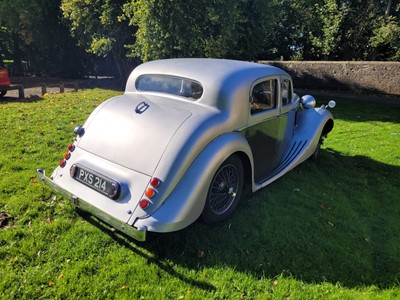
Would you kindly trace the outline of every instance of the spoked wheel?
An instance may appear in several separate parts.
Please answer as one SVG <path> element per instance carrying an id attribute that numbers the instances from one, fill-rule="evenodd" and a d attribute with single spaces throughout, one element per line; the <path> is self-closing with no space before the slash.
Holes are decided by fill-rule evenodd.
<path id="1" fill-rule="evenodd" d="M 239 201 L 242 192 L 243 184 L 243 166 L 242 162 L 238 156 L 234 155 L 226 160 L 219 168 L 215 174 L 211 182 L 207 196 L 206 203 L 202 215 L 206 223 L 211 224 L 225 220 L 230 215 L 231 215 Z"/>

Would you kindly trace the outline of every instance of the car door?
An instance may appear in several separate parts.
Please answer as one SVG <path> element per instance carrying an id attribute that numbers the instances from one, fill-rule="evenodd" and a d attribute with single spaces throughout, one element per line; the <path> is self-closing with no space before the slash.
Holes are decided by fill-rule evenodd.
<path id="1" fill-rule="evenodd" d="M 279 132 L 277 135 L 278 138 L 275 151 L 279 157 L 282 157 L 292 139 L 295 123 L 295 108 L 292 79 L 288 76 L 280 76 L 280 93 L 278 96 L 279 105 L 280 109 L 279 117 L 280 121 Z"/>
<path id="2" fill-rule="evenodd" d="M 280 76 L 273 76 L 260 79 L 254 82 L 251 87 L 250 94 L 249 122 L 245 131 L 245 135 L 252 151 L 254 162 L 254 175 L 256 183 L 267 179 L 279 162 L 280 158 L 276 156 L 276 148 L 280 133 L 280 125 L 281 121 L 279 117 L 281 108 L 279 99 L 280 91 Z"/>

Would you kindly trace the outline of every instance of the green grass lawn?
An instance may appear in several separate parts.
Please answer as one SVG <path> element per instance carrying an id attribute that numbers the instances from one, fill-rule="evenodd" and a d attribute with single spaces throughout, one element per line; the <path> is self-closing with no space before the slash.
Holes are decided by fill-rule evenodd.
<path id="1" fill-rule="evenodd" d="M 59 162 L 74 136 L 73 128 L 84 121 L 92 110 L 100 103 L 119 92 L 98 89 L 45 96 L 24 101 L 0 102 L 0 211 L 9 216 L 0 229 L 0 299 L 378 299 L 400 299 L 400 105 L 384 105 L 339 98 L 334 110 L 335 128 L 326 140 L 318 162 L 307 161 L 277 181 L 254 194 L 247 189 L 233 216 L 227 221 L 212 227 L 198 222 L 181 231 L 167 234 L 152 234 L 144 244 L 111 232 L 108 227 L 86 214 L 75 210 L 69 201 L 54 193 L 36 180 L 36 168 L 42 167 L 51 172 Z"/>

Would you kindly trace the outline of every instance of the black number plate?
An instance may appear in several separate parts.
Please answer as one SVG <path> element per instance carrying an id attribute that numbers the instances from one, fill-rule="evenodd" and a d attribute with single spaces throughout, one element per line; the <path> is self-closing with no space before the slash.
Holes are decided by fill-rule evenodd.
<path id="1" fill-rule="evenodd" d="M 72 177 L 76 180 L 87 186 L 108 197 L 113 199 L 117 198 L 120 192 L 120 186 L 118 182 L 87 168 L 85 168 L 79 165 L 73 165 L 70 170 Z"/>

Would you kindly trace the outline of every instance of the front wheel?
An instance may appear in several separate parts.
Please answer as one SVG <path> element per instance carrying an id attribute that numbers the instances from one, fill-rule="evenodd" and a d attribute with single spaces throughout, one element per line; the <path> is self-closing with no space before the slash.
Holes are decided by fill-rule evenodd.
<path id="1" fill-rule="evenodd" d="M 325 135 L 322 133 L 320 137 L 316 148 L 314 152 L 311 156 L 310 159 L 313 161 L 317 160 L 320 154 L 320 150 L 322 145 L 323 145 Z"/>
<path id="2" fill-rule="evenodd" d="M 202 213 L 202 217 L 206 223 L 211 224 L 219 222 L 224 220 L 231 215 L 240 199 L 243 187 L 243 181 L 244 173 L 242 161 L 237 155 L 232 155 L 219 167 L 212 180 L 209 189 L 204 209 Z"/>
<path id="3" fill-rule="evenodd" d="M 0 98 L 6 95 L 7 91 L 0 91 Z"/>

